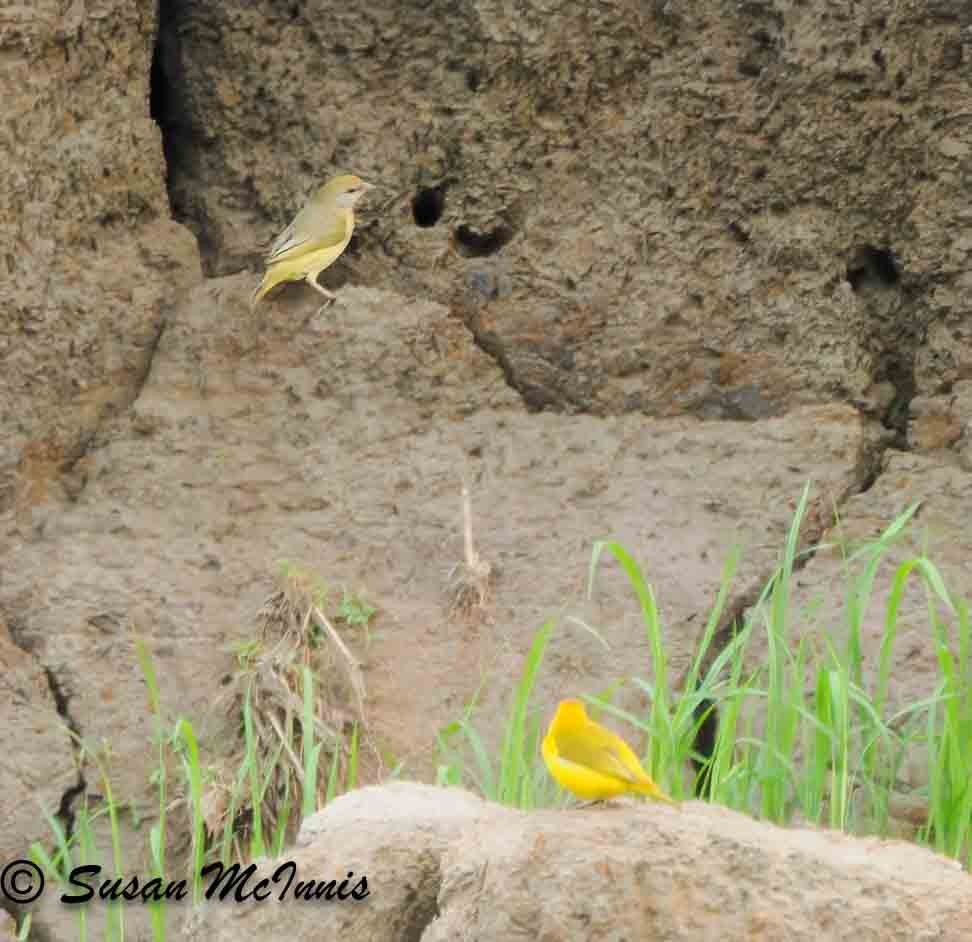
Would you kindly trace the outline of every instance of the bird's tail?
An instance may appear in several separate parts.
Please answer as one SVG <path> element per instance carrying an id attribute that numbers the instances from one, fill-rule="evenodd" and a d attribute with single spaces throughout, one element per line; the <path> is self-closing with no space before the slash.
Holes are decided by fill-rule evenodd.
<path id="1" fill-rule="evenodd" d="M 677 805 L 675 801 L 660 789 L 654 781 L 646 777 L 647 781 L 639 782 L 636 787 L 639 793 L 651 798 L 657 800 L 670 804 Z"/>

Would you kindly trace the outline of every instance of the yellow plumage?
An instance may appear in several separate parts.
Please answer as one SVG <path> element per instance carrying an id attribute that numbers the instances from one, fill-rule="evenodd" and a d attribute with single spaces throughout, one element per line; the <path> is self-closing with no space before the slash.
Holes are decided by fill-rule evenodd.
<path id="1" fill-rule="evenodd" d="M 304 280 L 327 299 L 321 310 L 335 299 L 334 295 L 317 283 L 317 277 L 341 255 L 350 241 L 355 225 L 354 205 L 373 186 L 352 175 L 342 175 L 331 179 L 317 191 L 273 243 L 265 261 L 265 271 L 262 281 L 251 297 L 251 309 L 271 290 L 283 282 Z"/>
<path id="2" fill-rule="evenodd" d="M 658 800 L 674 803 L 654 782 L 642 767 L 636 755 L 622 738 L 589 718 L 582 702 L 574 698 L 560 701 L 542 744 L 542 754 L 549 772 L 562 788 L 585 800 L 600 801 L 628 793 L 642 794 Z"/>

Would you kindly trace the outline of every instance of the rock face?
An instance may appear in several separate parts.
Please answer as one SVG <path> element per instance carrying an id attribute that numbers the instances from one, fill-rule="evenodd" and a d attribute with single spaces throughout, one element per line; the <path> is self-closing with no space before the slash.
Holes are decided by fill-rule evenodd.
<path id="1" fill-rule="evenodd" d="M 581 614 L 605 636 L 606 648 L 569 623 L 562 624 L 538 686 L 539 704 L 552 705 L 565 683 L 601 690 L 618 677 L 650 669 L 648 644 L 633 592 L 614 565 L 604 563 L 592 602 L 583 599 L 591 544 L 598 537 L 618 538 L 644 561 L 659 586 L 675 674 L 687 667 L 731 545 L 746 547 L 741 581 L 756 579 L 771 565 L 793 513 L 790 500 L 809 476 L 838 502 L 859 488 L 875 437 L 849 406 L 815 406 L 762 424 L 760 436 L 739 437 L 737 425 L 685 418 L 664 420 L 526 415 L 494 362 L 471 342 L 465 329 L 444 307 L 369 289 L 344 288 L 339 313 L 302 324 L 295 310 L 248 313 L 245 300 L 251 279 L 232 278 L 197 287 L 171 315 L 139 397 L 125 416 L 104 427 L 99 445 L 74 469 L 75 502 L 49 517 L 43 529 L 14 531 L 0 595 L 0 609 L 16 614 L 20 640 L 64 683 L 86 736 L 113 742 L 119 790 L 137 795 L 144 790 L 153 724 L 133 648 L 136 635 L 149 641 L 166 700 L 191 717 L 206 716 L 217 699 L 214 681 L 231 669 L 233 646 L 247 640 L 281 559 L 306 565 L 334 590 L 362 591 L 380 608 L 372 643 L 350 635 L 366 669 L 372 709 L 389 749 L 403 758 L 424 747 L 435 728 L 452 720 L 485 675 L 495 679 L 481 702 L 501 714 L 537 627 L 560 610 Z M 450 570 L 463 559 L 460 489 L 464 475 L 471 485 L 476 548 L 498 571 L 485 627 L 466 626 L 451 608 Z"/>
<path id="2" fill-rule="evenodd" d="M 364 665 L 374 749 L 417 776 L 432 772 L 435 731 L 479 692 L 477 725 L 492 746 L 537 626 L 564 614 L 538 680 L 535 705 L 543 714 L 563 692 L 592 693 L 652 669 L 638 605 L 616 565 L 605 564 L 586 599 L 590 544 L 613 536 L 635 555 L 658 594 L 674 676 L 690 662 L 731 546 L 744 549 L 736 585 L 743 599 L 770 574 L 804 481 L 817 485 L 807 540 L 825 534 L 836 504 L 853 534 L 878 530 L 919 495 L 957 593 L 969 597 L 965 520 L 972 455 L 972 372 L 968 340 L 971 7 L 963 0 L 878 0 L 866 5 L 788 2 L 479 2 L 358 5 L 194 0 L 41 2 L 0 10 L 0 153 L 0 550 L 0 653 L 12 694 L 0 700 L 6 854 L 40 837 L 34 799 L 69 818 L 86 781 L 64 722 L 90 741 L 111 743 L 115 794 L 147 813 L 153 726 L 133 648 L 138 635 L 149 643 L 168 711 L 189 716 L 204 734 L 220 727 L 219 690 L 283 559 L 302 563 L 336 591 L 363 592 L 379 609 L 373 626 L 346 639 Z M 299 285 L 249 312 L 250 266 L 319 180 L 341 167 L 375 181 L 348 254 L 323 277 L 342 298 L 320 318 L 317 296 Z M 496 576 L 478 622 L 455 613 L 452 574 L 463 557 L 460 486 L 471 491 L 476 546 Z M 915 634 L 922 600 L 908 596 L 895 668 L 898 696 L 924 696 L 936 662 L 930 637 Z M 832 584 L 840 562 L 820 554 L 801 574 L 808 596 Z M 426 889 L 399 925 L 426 925 Z M 24 747 L 17 732 L 32 721 L 35 738 Z M 873 647 L 879 612 L 863 628 Z M 458 913 L 464 888 L 448 882 Z"/>
<path id="3" fill-rule="evenodd" d="M 5 105 L 0 141 L 5 171 L 0 187 L 0 243 L 4 256 L 0 297 L 0 510 L 16 503 L 24 514 L 61 487 L 57 476 L 81 457 L 105 417 L 128 406 L 136 397 L 161 332 L 165 306 L 201 273 L 191 233 L 170 220 L 160 131 L 149 115 L 149 66 L 157 22 L 150 5 L 103 0 L 68 4 L 43 0 L 37 3 L 7 6 L 0 14 L 0 94 Z"/>
<path id="4" fill-rule="evenodd" d="M 700 802 L 674 807 L 621 803 L 597 809 L 524 814 L 480 801 L 465 792 L 402 783 L 352 792 L 305 823 L 300 844 L 290 855 L 300 879 L 339 880 L 366 876 L 369 896 L 363 901 L 302 904 L 276 897 L 259 906 L 212 901 L 190 918 L 184 937 L 189 942 L 223 942 L 285 938 L 320 940 L 349 936 L 370 942 L 410 939 L 434 942 L 449 940 L 568 939 L 842 939 L 852 924 L 855 937 L 867 940 L 959 939 L 972 930 L 972 879 L 955 863 L 906 843 L 856 840 L 824 831 L 779 829 Z M 260 861 L 258 874 L 268 877 L 282 861 Z"/>
<path id="5" fill-rule="evenodd" d="M 972 10 L 963 0 L 876 3 L 853 8 L 789 2 L 642 3 L 624 0 L 507 6 L 494 0 L 346 7 L 332 4 L 181 0 L 164 6 L 162 41 L 174 207 L 197 231 L 211 272 L 235 271 L 288 219 L 313 184 L 339 167 L 352 168 L 381 185 L 357 242 L 367 281 L 457 303 L 479 342 L 501 362 L 529 407 L 613 414 L 626 411 L 754 419 L 809 401 L 863 397 L 872 384 L 888 380 L 896 391 L 884 414 L 902 428 L 912 394 L 937 395 L 968 374 L 963 301 L 972 242 L 955 236 L 972 220 L 965 208 L 972 129 L 964 110 L 969 99 Z M 478 285 L 473 306 L 456 301 L 456 284 Z M 435 266 L 451 241 L 458 254 Z"/>
<path id="6" fill-rule="evenodd" d="M 66 631 L 85 652 L 67 671 L 57 658 L 45 659 L 45 639 L 33 633 L 31 605 L 10 604 L 9 589 L 18 584 L 38 603 L 55 586 L 45 580 L 62 545 L 17 574 L 16 548 L 22 540 L 38 538 L 48 520 L 79 493 L 74 472 L 108 418 L 124 411 L 137 397 L 161 334 L 167 305 L 202 274 L 193 234 L 170 219 L 160 130 L 149 114 L 149 67 L 157 24 L 153 4 L 99 0 L 69 3 L 43 1 L 5 5 L 0 12 L 0 153 L 4 169 L 0 183 L 0 588 L 0 672 L 4 678 L 0 708 L 0 856 L 5 862 L 24 855 L 30 842 L 52 837 L 42 811 L 60 815 L 66 828 L 85 789 L 85 771 L 75 765 L 78 747 L 69 730 L 84 734 L 87 715 L 73 711 L 77 691 L 86 688 L 85 663 L 102 658 L 101 682 L 107 686 L 105 650 L 89 645 L 83 618 L 51 616 L 51 637 Z M 104 577 L 90 558 L 65 591 L 75 599 Z M 88 612 L 96 621 L 104 615 L 103 596 Z"/>

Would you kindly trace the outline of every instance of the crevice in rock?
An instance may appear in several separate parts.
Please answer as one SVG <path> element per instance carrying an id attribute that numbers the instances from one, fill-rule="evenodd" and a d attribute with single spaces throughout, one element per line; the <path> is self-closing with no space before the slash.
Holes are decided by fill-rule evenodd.
<path id="1" fill-rule="evenodd" d="M 886 451 L 892 446 L 886 439 L 877 441 L 873 446 L 866 447 L 859 457 L 857 465 L 857 472 L 859 479 L 858 486 L 849 492 L 848 497 L 869 492 L 880 476 Z"/>
<path id="2" fill-rule="evenodd" d="M 162 1 L 159 13 L 160 22 L 157 28 L 157 33 L 150 70 L 150 116 L 159 126 L 162 131 L 163 152 L 167 150 L 167 143 L 165 131 L 171 107 L 171 97 L 170 88 L 162 64 L 162 22 L 163 14 L 166 4 Z"/>
<path id="3" fill-rule="evenodd" d="M 62 794 L 55 815 L 61 823 L 68 837 L 72 836 L 75 817 L 74 812 L 74 803 L 87 787 L 81 760 L 81 735 L 80 726 L 70 710 L 70 696 L 53 670 L 48 666 L 40 664 L 57 713 L 64 723 L 69 732 L 77 776 L 74 783 L 67 787 Z M 36 660 L 35 641 L 21 619 L 6 611 L 3 615 L 12 644 Z"/>
<path id="4" fill-rule="evenodd" d="M 464 288 L 457 292 L 453 299 L 453 312 L 461 318 L 474 344 L 497 364 L 508 387 L 518 395 L 528 412 L 550 411 L 565 414 L 597 414 L 592 411 L 593 393 L 592 382 L 576 376 L 576 348 L 570 343 L 519 337 L 504 337 L 490 327 L 486 314 L 488 302 L 511 296 L 510 281 L 500 268 L 488 263 L 483 267 L 467 271 Z"/>
<path id="5" fill-rule="evenodd" d="M 125 413 L 139 398 L 148 380 L 154 360 L 167 324 L 167 320 L 164 314 L 159 321 L 157 328 L 149 340 L 143 357 L 136 367 L 131 383 L 120 391 L 118 398 L 106 402 L 91 426 L 81 431 L 76 438 L 65 451 L 58 467 L 58 472 L 63 476 L 71 475 L 79 463 L 97 443 L 100 434 L 106 424 L 116 417 Z M 69 488 L 72 500 L 76 501 L 82 492 L 85 480 Z"/>
<path id="6" fill-rule="evenodd" d="M 442 886 L 441 862 L 432 855 L 425 853 L 419 864 L 423 872 L 418 884 L 409 888 L 401 910 L 401 924 L 396 927 L 396 936 L 408 942 L 420 942 L 427 928 L 441 915 L 438 902 Z"/>
<path id="7" fill-rule="evenodd" d="M 526 387 L 519 381 L 504 344 L 498 334 L 484 326 L 482 312 L 483 306 L 505 294 L 502 276 L 491 270 L 476 270 L 468 273 L 464 288 L 455 295 L 453 302 L 453 312 L 460 317 L 470 335 L 474 345 L 496 363 L 502 374 L 505 384 L 520 397 L 528 411 L 540 411 L 550 398 L 549 392 Z"/>
<path id="8" fill-rule="evenodd" d="M 172 218 L 192 229 L 200 240 L 201 256 L 206 257 L 198 228 L 195 224 L 188 207 L 183 205 L 178 186 L 178 180 L 183 177 L 190 166 L 193 148 L 196 142 L 194 133 L 186 116 L 187 112 L 182 105 L 182 81 L 179 48 L 179 0 L 160 0 L 155 43 L 150 72 L 150 115 L 160 128 L 166 171 L 166 184 Z"/>
<path id="9" fill-rule="evenodd" d="M 401 938 L 407 942 L 420 942 L 425 933 L 425 931 L 440 914 L 436 900 L 433 898 L 431 905 L 414 905 L 408 908 L 408 923 Z"/>
<path id="10" fill-rule="evenodd" d="M 903 270 L 893 250 L 888 246 L 861 244 L 851 252 L 846 268 L 846 279 L 868 314 L 871 345 L 877 350 L 873 380 L 874 385 L 887 384 L 894 391 L 879 415 L 883 425 L 895 435 L 890 446 L 902 450 L 909 450 L 907 431 L 911 402 L 916 393 L 915 364 L 921 331 L 902 285 Z"/>
<path id="11" fill-rule="evenodd" d="M 85 790 L 87 786 L 81 759 L 81 736 L 80 727 L 70 710 L 70 696 L 55 673 L 49 666 L 42 667 L 58 714 L 62 719 L 70 732 L 77 774 L 77 780 L 62 793 L 56 815 L 69 839 L 73 833 L 74 821 L 74 802 Z"/>
<path id="12" fill-rule="evenodd" d="M 145 355 L 140 364 L 132 383 L 130 396 L 125 397 L 121 405 L 121 411 L 129 410 L 140 397 L 151 374 L 152 368 L 164 334 L 168 325 L 168 317 L 163 313 L 156 330 L 150 339 L 146 349 Z"/>
<path id="13" fill-rule="evenodd" d="M 565 378 L 571 368 L 566 365 L 572 355 L 571 350 L 561 351 L 537 343 L 522 341 L 516 347 L 516 365 L 511 361 L 507 346 L 494 331 L 483 329 L 474 318 L 465 321 L 475 345 L 497 363 L 508 387 L 518 395 L 528 412 L 535 413 L 546 410 L 562 414 L 592 413 L 589 407 L 589 397 L 573 389 Z M 534 382 L 528 377 L 537 377 Z"/>
<path id="14" fill-rule="evenodd" d="M 469 331 L 474 344 L 495 362 L 502 372 L 506 385 L 520 397 L 529 412 L 541 411 L 545 403 L 545 397 L 542 390 L 526 390 L 517 380 L 516 375 L 501 341 L 497 335 L 491 331 L 483 331 L 476 323 L 476 317 L 465 318 L 465 325 Z"/>
<path id="15" fill-rule="evenodd" d="M 894 396 L 882 419 L 883 425 L 894 433 L 893 447 L 900 450 L 910 450 L 907 434 L 911 402 L 916 393 L 915 366 L 915 351 L 895 351 L 888 354 L 880 368 L 876 377 L 877 381 L 888 381 L 894 388 Z"/>

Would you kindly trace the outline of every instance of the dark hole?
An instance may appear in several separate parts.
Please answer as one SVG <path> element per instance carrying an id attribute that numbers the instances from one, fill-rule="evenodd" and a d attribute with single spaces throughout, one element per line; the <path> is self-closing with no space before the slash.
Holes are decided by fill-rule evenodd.
<path id="1" fill-rule="evenodd" d="M 177 181 L 186 163 L 192 135 L 183 111 L 180 90 L 179 23 L 175 18 L 174 3 L 162 1 L 158 6 L 158 30 L 150 68 L 149 106 L 151 118 L 159 125 L 166 168 L 166 182 L 171 210 L 178 221 L 185 221 Z"/>
<path id="2" fill-rule="evenodd" d="M 884 72 L 886 68 L 886 60 L 883 51 L 880 49 L 875 49 L 872 54 L 872 59 L 879 69 Z"/>
<path id="3" fill-rule="evenodd" d="M 161 62 L 161 52 L 160 45 L 157 41 L 150 69 L 150 116 L 162 129 L 166 126 L 170 105 L 169 86 Z"/>
<path id="4" fill-rule="evenodd" d="M 872 250 L 870 254 L 873 266 L 879 277 L 885 284 L 890 285 L 898 283 L 900 279 L 900 274 L 898 266 L 893 254 L 890 250 L 883 249 L 881 250 Z"/>
<path id="5" fill-rule="evenodd" d="M 467 88 L 472 92 L 478 91 L 481 83 L 481 77 L 479 71 L 474 68 L 470 68 L 466 73 L 465 77 Z"/>
<path id="6" fill-rule="evenodd" d="M 417 192 L 412 201 L 412 212 L 415 225 L 422 228 L 428 228 L 434 226 L 440 219 L 443 213 L 445 204 L 445 189 L 444 184 L 436 187 L 422 189 Z"/>
<path id="7" fill-rule="evenodd" d="M 889 287 L 898 284 L 900 280 L 900 270 L 891 249 L 880 249 L 870 245 L 866 245 L 857 249 L 847 267 L 847 280 L 855 292 L 870 286 L 880 286 Z"/>
<path id="8" fill-rule="evenodd" d="M 483 257 L 495 254 L 512 239 L 514 232 L 508 225 L 502 223 L 486 233 L 480 233 L 470 227 L 463 224 L 458 227 L 455 232 L 455 238 L 459 246 L 461 254 L 472 257 Z"/>

